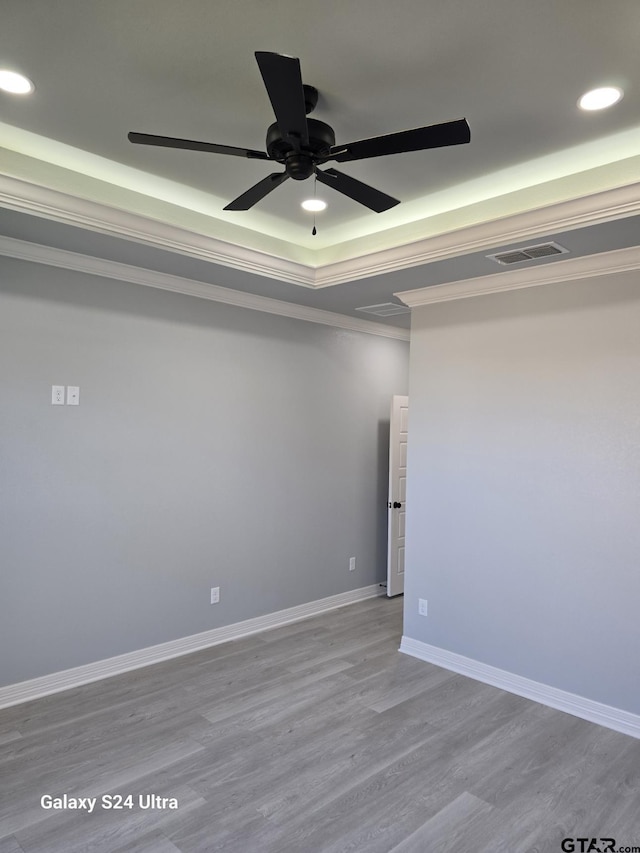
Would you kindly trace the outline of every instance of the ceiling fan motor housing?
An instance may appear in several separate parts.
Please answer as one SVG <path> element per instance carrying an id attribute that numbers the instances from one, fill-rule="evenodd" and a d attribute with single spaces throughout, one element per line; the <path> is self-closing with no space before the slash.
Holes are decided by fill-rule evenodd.
<path id="1" fill-rule="evenodd" d="M 322 162 L 330 157 L 330 150 L 335 144 L 335 135 L 333 129 L 327 124 L 319 120 L 307 118 L 309 145 L 297 146 L 289 139 L 282 136 L 278 123 L 271 124 L 267 131 L 266 144 L 267 152 L 270 158 L 284 165 L 288 175 L 295 180 L 304 180 L 312 174 L 316 165 Z"/>

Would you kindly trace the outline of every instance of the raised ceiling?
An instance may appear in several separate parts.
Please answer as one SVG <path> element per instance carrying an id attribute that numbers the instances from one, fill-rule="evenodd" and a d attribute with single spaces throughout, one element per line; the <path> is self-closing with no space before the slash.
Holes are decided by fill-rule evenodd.
<path id="1" fill-rule="evenodd" d="M 168 227 L 229 250 L 197 254 L 201 268 L 188 267 L 188 253 L 181 244 L 175 272 L 244 290 L 351 314 L 359 306 L 393 299 L 393 293 L 413 286 L 496 272 L 484 255 L 517 242 L 500 233 L 499 222 L 634 185 L 640 181 L 640 93 L 636 78 L 640 19 L 637 0 L 538 0 L 448 0 L 346 0 L 314 4 L 293 0 L 116 0 L 100 3 L 83 0 L 4 0 L 0 14 L 0 65 L 25 73 L 35 82 L 35 93 L 25 98 L 0 93 L 0 174 L 4 176 L 2 232 L 73 249 L 72 229 L 91 228 L 94 253 L 153 268 L 171 247 L 158 237 Z M 312 181 L 288 181 L 249 212 L 224 212 L 224 205 L 273 170 L 272 164 L 197 152 L 133 146 L 126 139 L 130 130 L 260 149 L 273 115 L 254 56 L 257 49 L 299 56 L 305 81 L 319 88 L 320 100 L 314 116 L 334 126 L 338 143 L 465 117 L 471 126 L 471 144 L 342 164 L 341 170 L 402 200 L 398 207 L 378 215 L 324 187 L 317 187 L 329 207 L 315 218 L 319 235 L 311 237 L 312 218 L 299 204 L 313 190 Z M 551 215 L 547 221 L 570 223 L 562 237 L 575 255 L 637 243 L 637 205 L 616 206 L 617 228 L 605 214 L 586 221 Z M 614 84 L 625 90 L 623 101 L 602 113 L 582 113 L 575 103 L 588 88 Z M 134 216 L 138 224 L 121 230 L 102 228 L 99 207 L 113 215 Z M 456 253 L 454 235 L 493 222 L 481 245 L 465 239 Z M 559 239 L 540 214 L 528 235 Z M 34 203 L 32 187 L 57 193 L 57 204 Z M 101 232 L 137 241 L 140 252 L 112 243 Z M 361 259 L 390 252 L 396 261 L 369 264 Z M 231 262 L 245 250 L 266 263 Z M 428 250 L 451 234 L 445 254 Z M 217 265 L 238 268 L 221 279 Z M 382 321 L 401 326 L 407 318 L 397 317 Z M 64 217 L 64 196 L 75 212 Z M 90 212 L 78 213 L 80 203 L 93 205 Z M 156 239 L 143 237 L 157 225 Z M 46 229 L 42 218 L 60 225 Z M 420 259 L 410 260 L 418 244 Z"/>

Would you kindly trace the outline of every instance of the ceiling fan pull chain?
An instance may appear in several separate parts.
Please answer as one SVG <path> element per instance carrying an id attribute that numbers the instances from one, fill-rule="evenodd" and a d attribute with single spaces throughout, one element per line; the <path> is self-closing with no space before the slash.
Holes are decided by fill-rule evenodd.
<path id="1" fill-rule="evenodd" d="M 314 211 L 313 217 L 313 221 L 312 236 L 317 236 L 316 221 L 316 214 Z M 316 199 L 317 187 L 317 175 L 318 174 L 314 173 L 314 200 Z"/>

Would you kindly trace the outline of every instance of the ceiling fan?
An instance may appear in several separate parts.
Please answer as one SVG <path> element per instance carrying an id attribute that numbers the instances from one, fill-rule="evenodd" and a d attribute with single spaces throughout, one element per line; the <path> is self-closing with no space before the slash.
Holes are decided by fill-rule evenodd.
<path id="1" fill-rule="evenodd" d="M 307 117 L 315 108 L 318 98 L 318 89 L 302 83 L 300 61 L 296 58 L 271 52 L 256 52 L 255 56 L 276 118 L 267 131 L 266 152 L 205 142 L 133 132 L 127 134 L 131 143 L 209 152 L 276 162 L 284 167 L 285 171 L 270 174 L 223 208 L 232 211 L 248 210 L 287 179 L 304 180 L 314 174 L 319 182 L 336 190 L 375 212 L 382 212 L 400 203 L 397 199 L 332 168 L 323 170 L 319 167 L 330 161 L 345 162 L 466 143 L 470 142 L 470 130 L 466 118 L 367 139 L 336 146 L 334 130 L 324 122 Z"/>

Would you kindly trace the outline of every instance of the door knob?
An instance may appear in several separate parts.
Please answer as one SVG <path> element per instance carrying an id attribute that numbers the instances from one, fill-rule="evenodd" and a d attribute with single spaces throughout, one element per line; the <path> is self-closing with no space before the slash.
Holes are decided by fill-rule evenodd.
<path id="1" fill-rule="evenodd" d="M 393 508 L 401 508 L 402 504 L 401 502 L 395 501 L 393 503 Z"/>

